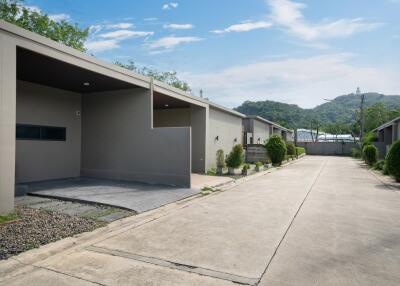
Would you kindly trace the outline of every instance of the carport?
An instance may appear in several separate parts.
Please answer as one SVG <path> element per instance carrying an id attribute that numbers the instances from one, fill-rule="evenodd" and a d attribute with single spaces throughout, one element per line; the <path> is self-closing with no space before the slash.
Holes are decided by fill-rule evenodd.
<path id="1" fill-rule="evenodd" d="M 153 90 L 160 94 L 166 94 L 168 90 L 161 85 L 154 84 L 150 79 L 98 60 L 40 36 L 4 22 L 0 20 L 0 198 L 0 213 L 5 213 L 12 209 L 16 184 L 26 184 L 54 180 L 84 177 L 139 182 L 156 185 L 166 185 L 186 188 L 190 187 L 191 173 L 191 129 L 187 126 L 153 128 Z M 172 92 L 171 97 L 180 97 Z"/>

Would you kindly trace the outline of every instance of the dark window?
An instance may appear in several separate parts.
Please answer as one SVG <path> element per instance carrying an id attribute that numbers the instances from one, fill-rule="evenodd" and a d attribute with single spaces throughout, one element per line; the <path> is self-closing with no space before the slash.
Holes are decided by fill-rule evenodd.
<path id="1" fill-rule="evenodd" d="M 61 141 L 66 141 L 66 127 L 61 127 L 41 126 L 33 125 L 17 124 L 16 129 L 16 139 L 27 140 L 38 140 Z"/>

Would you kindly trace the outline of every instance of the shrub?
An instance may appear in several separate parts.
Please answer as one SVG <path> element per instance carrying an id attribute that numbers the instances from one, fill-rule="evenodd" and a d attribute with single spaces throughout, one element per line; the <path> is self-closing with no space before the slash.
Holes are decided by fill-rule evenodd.
<path id="1" fill-rule="evenodd" d="M 236 144 L 238 145 L 233 146 L 232 150 L 228 156 L 227 160 L 226 158 L 226 163 L 228 167 L 233 168 L 237 168 L 241 166 L 244 160 L 244 157 L 243 148 L 241 144 Z"/>
<path id="2" fill-rule="evenodd" d="M 263 166 L 262 162 L 256 162 L 255 165 L 256 167 L 260 167 Z"/>
<path id="3" fill-rule="evenodd" d="M 305 148 L 300 147 L 296 147 L 296 155 L 298 156 L 306 153 L 305 150 Z"/>
<path id="4" fill-rule="evenodd" d="M 372 142 L 374 142 L 378 141 L 378 138 L 375 132 L 369 131 L 371 132 L 366 133 L 363 139 L 363 147 L 367 145 L 372 144 Z"/>
<path id="5" fill-rule="evenodd" d="M 353 148 L 352 147 L 351 152 L 353 158 L 358 158 L 358 159 L 362 157 L 361 150 L 358 148 Z"/>
<path id="6" fill-rule="evenodd" d="M 285 143 L 280 136 L 276 135 L 272 135 L 269 139 L 265 146 L 267 150 L 269 156 L 273 164 L 281 164 L 285 157 L 286 151 L 286 145 Z"/>
<path id="7" fill-rule="evenodd" d="M 400 141 L 396 141 L 391 147 L 388 154 L 386 158 L 387 172 L 388 170 L 389 174 L 395 177 L 396 181 L 400 182 Z"/>
<path id="8" fill-rule="evenodd" d="M 380 160 L 376 162 L 373 166 L 374 169 L 377 170 L 383 170 L 385 165 L 385 161 L 384 160 Z"/>
<path id="9" fill-rule="evenodd" d="M 368 165 L 372 165 L 375 163 L 376 163 L 378 155 L 378 151 L 376 147 L 373 145 L 366 145 L 363 149 L 363 153 L 365 161 Z"/>
<path id="10" fill-rule="evenodd" d="M 217 172 L 215 168 L 209 168 L 211 169 L 207 170 L 206 174 L 212 176 L 212 175 L 216 175 L 217 173 Z"/>
<path id="11" fill-rule="evenodd" d="M 222 149 L 218 149 L 220 150 L 217 150 L 216 155 L 216 163 L 217 167 L 222 168 L 226 167 L 225 166 L 225 164 L 224 151 Z"/>
<path id="12" fill-rule="evenodd" d="M 287 142 L 286 145 L 287 151 L 287 155 L 296 155 L 296 148 L 294 144 L 295 143 L 289 142 Z"/>
<path id="13" fill-rule="evenodd" d="M 269 159 L 268 158 L 265 162 L 265 164 L 272 164 L 272 161 Z"/>
<path id="14" fill-rule="evenodd" d="M 243 168 L 244 172 L 245 170 L 249 170 L 250 169 L 250 165 L 248 164 L 244 164 Z"/>

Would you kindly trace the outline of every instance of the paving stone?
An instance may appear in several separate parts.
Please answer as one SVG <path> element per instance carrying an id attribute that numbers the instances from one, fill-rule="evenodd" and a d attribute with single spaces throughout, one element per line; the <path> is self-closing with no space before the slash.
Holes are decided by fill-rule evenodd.
<path id="1" fill-rule="evenodd" d="M 97 218 L 99 221 L 106 222 L 112 222 L 114 221 L 128 216 L 129 214 L 128 212 L 118 211 L 117 211 L 108 215 Z"/>

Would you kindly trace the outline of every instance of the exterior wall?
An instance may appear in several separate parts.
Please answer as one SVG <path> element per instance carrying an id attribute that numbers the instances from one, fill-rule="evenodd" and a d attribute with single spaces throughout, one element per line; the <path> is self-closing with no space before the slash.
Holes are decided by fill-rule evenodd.
<path id="1" fill-rule="evenodd" d="M 207 108 L 191 105 L 191 108 L 162 109 L 153 111 L 153 123 L 154 127 L 191 127 L 192 135 L 192 171 L 198 173 L 205 173 L 206 143 L 206 130 Z"/>
<path id="2" fill-rule="evenodd" d="M 152 101 L 151 90 L 137 88 L 135 89 L 87 94 L 83 95 L 82 108 L 82 176 L 138 181 L 149 183 L 157 183 L 190 187 L 191 163 L 191 141 L 190 128 L 181 127 L 171 128 L 152 128 Z"/>
<path id="3" fill-rule="evenodd" d="M 16 123 L 25 124 L 66 127 L 66 141 L 19 140 L 16 141 L 16 183 L 39 181 L 53 179 L 76 177 L 80 177 L 81 135 L 81 118 L 76 116 L 76 111 L 81 111 L 81 96 L 80 94 L 21 81 L 18 81 L 17 88 L 17 104 Z"/>
<path id="4" fill-rule="evenodd" d="M 397 125 L 397 139 L 395 140 L 400 140 L 400 122 L 398 122 Z"/>
<path id="5" fill-rule="evenodd" d="M 154 128 L 159 127 L 189 127 L 190 125 L 191 109 L 189 108 L 177 108 L 173 109 L 161 109 L 153 110 L 153 124 Z"/>
<path id="6" fill-rule="evenodd" d="M 264 144 L 264 141 L 268 139 L 270 135 L 269 131 L 269 127 L 270 125 L 259 121 L 257 120 L 253 120 L 253 140 L 254 144 Z M 258 138 L 260 138 L 260 139 L 258 142 Z"/>
<path id="7" fill-rule="evenodd" d="M 238 116 L 224 112 L 214 108 L 210 107 L 209 112 L 209 124 L 208 122 L 209 129 L 208 142 L 206 168 L 207 170 L 211 168 L 216 166 L 216 153 L 218 149 L 223 149 L 226 156 L 230 152 L 233 146 L 237 144 L 242 144 L 243 131 L 242 124 L 242 118 Z M 218 135 L 218 140 L 215 139 Z M 236 138 L 236 142 L 234 141 Z"/>
<path id="8" fill-rule="evenodd" d="M 10 211 L 14 208 L 15 165 L 15 135 L 16 113 L 16 47 L 11 38 L 0 32 L 0 214 L 6 213 Z"/>
<path id="9" fill-rule="evenodd" d="M 292 142 L 294 141 L 294 132 L 287 132 L 287 141 Z"/>

